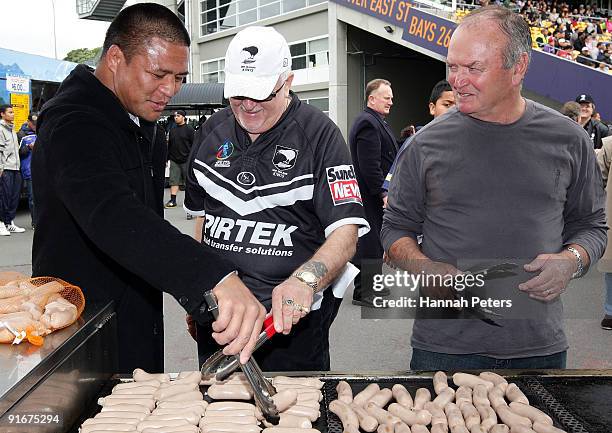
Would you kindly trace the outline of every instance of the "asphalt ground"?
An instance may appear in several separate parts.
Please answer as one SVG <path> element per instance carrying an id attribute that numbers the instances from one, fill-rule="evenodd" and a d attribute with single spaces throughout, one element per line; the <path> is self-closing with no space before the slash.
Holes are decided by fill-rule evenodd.
<path id="1" fill-rule="evenodd" d="M 345 372 L 370 371 L 394 372 L 408 370 L 411 353 L 410 339 L 413 320 L 407 319 L 362 319 L 362 308 L 351 304 L 352 288 L 348 289 L 336 320 L 332 326 L 330 338 L 332 370 Z M 565 329 L 569 341 L 568 368 L 577 369 L 599 369 L 612 368 L 612 332 L 601 329 L 599 324 L 603 316 L 602 304 L 603 300 L 602 276 L 593 266 L 585 277 L 571 282 L 563 298 L 565 310 Z M 196 345 L 186 331 L 184 311 L 171 296 L 164 295 L 165 337 L 166 350 L 165 367 L 168 372 L 197 369 Z M 33 235 L 28 210 L 19 210 L 16 223 L 20 226 L 29 228 L 25 233 L 0 238 L 0 270 L 14 270 L 31 275 L 31 248 Z M 166 219 L 184 233 L 193 235 L 195 220 L 187 220 L 182 207 L 182 192 L 178 197 L 179 207 L 165 211 Z"/>

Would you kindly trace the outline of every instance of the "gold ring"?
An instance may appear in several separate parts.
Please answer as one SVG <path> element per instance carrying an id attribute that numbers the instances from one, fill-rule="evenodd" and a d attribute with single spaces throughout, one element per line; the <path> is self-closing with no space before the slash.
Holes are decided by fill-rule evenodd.
<path id="1" fill-rule="evenodd" d="M 310 312 L 310 308 L 304 306 L 300 304 L 294 304 L 295 310 L 301 312 L 306 313 L 306 314 Z"/>

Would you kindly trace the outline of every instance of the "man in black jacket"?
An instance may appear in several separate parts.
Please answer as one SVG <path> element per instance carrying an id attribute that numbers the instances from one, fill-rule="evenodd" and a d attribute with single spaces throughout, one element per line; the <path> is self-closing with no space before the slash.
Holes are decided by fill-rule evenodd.
<path id="1" fill-rule="evenodd" d="M 595 149 L 600 149 L 602 146 L 602 139 L 610 135 L 610 130 L 605 124 L 593 118 L 593 114 L 595 111 L 595 103 L 591 95 L 586 94 L 582 94 L 577 96 L 575 101 L 579 103 L 581 108 L 581 115 L 579 119 L 579 122 L 587 132 L 593 143 Z"/>
<path id="2" fill-rule="evenodd" d="M 163 188 L 166 147 L 155 124 L 171 97 L 177 93 L 187 72 L 190 38 L 180 20 L 166 8 L 155 4 L 137 4 L 123 10 L 110 25 L 104 42 L 102 56 L 94 73 L 83 65 L 79 65 L 62 84 L 57 94 L 44 108 L 38 120 L 38 138 L 32 164 L 36 208 L 39 213 L 33 247 L 33 274 L 59 277 L 81 287 L 89 303 L 114 301 L 118 322 L 119 373 L 129 373 L 137 366 L 152 371 L 163 371 L 163 334 L 162 291 L 170 293 L 197 321 L 210 322 L 213 318 L 202 308 L 204 291 L 212 289 L 219 301 L 220 317 L 213 323 L 214 337 L 232 355 L 240 352 L 243 363 L 249 357 L 262 326 L 265 310 L 233 271 L 235 267 L 211 251 L 204 249 L 192 238 L 182 234 L 163 219 Z M 75 128 L 86 134 L 74 134 Z"/>
<path id="3" fill-rule="evenodd" d="M 356 118 L 349 135 L 350 150 L 359 186 L 361 191 L 365 213 L 371 229 L 369 233 L 359 239 L 354 262 L 356 266 L 361 268 L 361 260 L 382 260 L 383 251 L 380 239 L 380 231 L 382 226 L 383 208 L 383 199 L 387 194 L 382 188 L 383 182 L 392 165 L 398 150 L 398 145 L 391 129 L 385 120 L 393 103 L 393 95 L 390 82 L 383 79 L 376 79 L 369 82 L 366 87 L 365 93 L 366 109 Z M 382 266 L 376 265 L 367 272 L 363 272 L 354 281 L 355 287 L 353 297 L 353 304 L 369 307 L 373 307 L 374 292 L 370 283 L 363 287 L 362 282 L 369 281 L 371 272 L 380 273 Z M 378 296 L 385 294 L 377 292 Z"/>
<path id="4" fill-rule="evenodd" d="M 179 110 L 174 113 L 175 126 L 170 129 L 168 143 L 168 158 L 170 162 L 170 176 L 169 181 L 171 192 L 170 200 L 165 204 L 165 208 L 173 208 L 177 206 L 176 201 L 176 197 L 180 186 L 185 186 L 186 173 L 188 156 L 193 143 L 195 132 L 193 128 L 186 123 L 186 111 Z"/>

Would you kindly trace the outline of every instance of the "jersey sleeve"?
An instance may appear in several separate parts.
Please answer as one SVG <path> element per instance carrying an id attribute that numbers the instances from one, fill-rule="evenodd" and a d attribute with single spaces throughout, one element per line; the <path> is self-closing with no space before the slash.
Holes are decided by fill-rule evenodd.
<path id="1" fill-rule="evenodd" d="M 187 163 L 185 186 L 185 197 L 183 206 L 185 211 L 189 214 L 195 216 L 205 216 L 205 207 L 206 191 L 199 185 L 194 168 L 195 160 L 204 156 L 200 154 L 200 149 L 203 139 L 206 135 L 204 131 L 205 125 L 196 131 L 193 143 Z"/>
<path id="2" fill-rule="evenodd" d="M 315 178 L 314 193 L 314 204 L 316 213 L 323 227 L 327 238 L 336 229 L 344 225 L 353 224 L 357 225 L 359 237 L 365 234 L 371 229 L 365 217 L 361 195 L 347 146 L 338 129 L 333 125 L 327 126 L 328 132 L 321 134 L 322 140 L 315 149 L 314 156 L 315 160 L 314 167 Z"/>

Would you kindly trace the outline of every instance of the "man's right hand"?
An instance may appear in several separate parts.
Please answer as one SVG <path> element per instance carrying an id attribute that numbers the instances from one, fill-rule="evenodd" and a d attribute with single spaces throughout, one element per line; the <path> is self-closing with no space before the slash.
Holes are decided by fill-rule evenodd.
<path id="1" fill-rule="evenodd" d="M 222 352 L 227 355 L 234 355 L 240 353 L 240 360 L 242 364 L 246 363 L 254 350 L 257 339 L 261 332 L 266 313 L 264 306 L 259 302 L 238 276 L 232 274 L 212 289 L 216 297 L 219 308 L 219 316 L 212 324 L 213 332 L 212 336 L 219 345 L 226 345 Z"/>
<path id="2" fill-rule="evenodd" d="M 425 280 L 421 286 L 421 293 L 429 297 L 440 299 L 455 299 L 455 291 L 452 285 L 445 286 L 437 283 L 443 282 L 454 276 L 461 274 L 460 270 L 449 264 L 441 262 L 430 261 L 424 266 L 423 271 Z M 429 280 L 430 284 L 425 284 Z"/>

